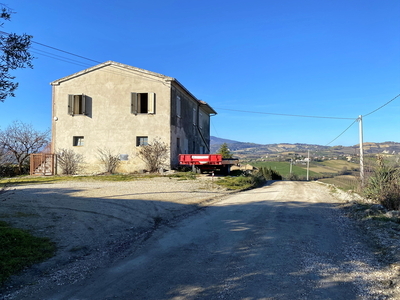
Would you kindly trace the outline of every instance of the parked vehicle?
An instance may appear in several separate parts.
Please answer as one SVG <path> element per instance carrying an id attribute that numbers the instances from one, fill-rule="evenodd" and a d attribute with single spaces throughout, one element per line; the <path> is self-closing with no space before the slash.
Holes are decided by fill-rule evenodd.
<path id="1" fill-rule="evenodd" d="M 205 172 L 215 171 L 219 171 L 229 175 L 231 166 L 238 164 L 239 160 L 231 158 L 225 159 L 219 154 L 179 154 L 179 159 L 180 165 L 185 166 L 191 166 L 194 172 L 198 173 Z"/>

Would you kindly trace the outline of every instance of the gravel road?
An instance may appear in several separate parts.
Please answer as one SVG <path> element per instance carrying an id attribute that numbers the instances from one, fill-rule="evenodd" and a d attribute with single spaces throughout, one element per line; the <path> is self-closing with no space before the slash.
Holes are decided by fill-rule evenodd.
<path id="1" fill-rule="evenodd" d="M 327 188 L 317 183 L 297 182 L 277 182 L 258 189 L 232 194 L 216 187 L 209 180 L 181 181 L 165 178 L 123 183 L 101 182 L 64 183 L 20 187 L 2 206 L 1 219 L 17 225 L 29 227 L 33 232 L 53 238 L 59 247 L 57 256 L 12 278 L 0 295 L 5 299 L 233 299 L 399 299 L 391 279 L 399 274 L 376 255 L 376 247 L 351 220 L 346 217 L 338 205 L 339 201 L 330 194 Z"/>

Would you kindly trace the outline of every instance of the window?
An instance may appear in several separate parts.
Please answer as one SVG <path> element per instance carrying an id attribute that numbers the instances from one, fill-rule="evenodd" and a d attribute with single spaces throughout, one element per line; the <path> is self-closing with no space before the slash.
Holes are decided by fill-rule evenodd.
<path id="1" fill-rule="evenodd" d="M 86 115 L 86 97 L 83 93 L 82 95 L 68 95 L 68 114 L 73 115 Z"/>
<path id="2" fill-rule="evenodd" d="M 177 95 L 176 102 L 176 113 L 177 117 L 181 117 L 181 98 L 178 96 Z"/>
<path id="3" fill-rule="evenodd" d="M 137 136 L 136 139 L 136 146 L 143 146 L 148 145 L 148 137 L 146 136 Z"/>
<path id="4" fill-rule="evenodd" d="M 196 108 L 193 108 L 193 125 L 196 125 L 197 123 L 197 112 Z"/>
<path id="5" fill-rule="evenodd" d="M 203 115 L 200 111 L 199 116 L 199 125 L 201 126 L 199 126 L 201 130 L 203 127 Z"/>
<path id="6" fill-rule="evenodd" d="M 131 93 L 131 113 L 136 115 L 137 114 L 155 114 L 155 93 Z"/>
<path id="7" fill-rule="evenodd" d="M 82 136 L 74 136 L 73 139 L 73 146 L 84 146 L 84 137 Z"/>

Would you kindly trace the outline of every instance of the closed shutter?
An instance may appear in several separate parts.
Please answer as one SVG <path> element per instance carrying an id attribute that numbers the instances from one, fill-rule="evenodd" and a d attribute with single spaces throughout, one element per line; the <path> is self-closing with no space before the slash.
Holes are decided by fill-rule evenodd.
<path id="1" fill-rule="evenodd" d="M 149 93 L 148 96 L 148 113 L 151 114 L 155 114 L 155 93 Z"/>
<path id="2" fill-rule="evenodd" d="M 74 113 L 74 95 L 68 95 L 68 113 L 69 115 L 73 115 Z"/>
<path id="3" fill-rule="evenodd" d="M 193 108 L 193 125 L 197 125 L 197 112 L 196 108 Z"/>
<path id="4" fill-rule="evenodd" d="M 138 112 L 138 104 L 137 93 L 131 93 L 131 113 L 133 114 L 137 114 Z"/>
<path id="5" fill-rule="evenodd" d="M 181 99 L 178 95 L 177 97 L 176 100 L 176 111 L 177 117 L 180 117 L 181 115 Z"/>

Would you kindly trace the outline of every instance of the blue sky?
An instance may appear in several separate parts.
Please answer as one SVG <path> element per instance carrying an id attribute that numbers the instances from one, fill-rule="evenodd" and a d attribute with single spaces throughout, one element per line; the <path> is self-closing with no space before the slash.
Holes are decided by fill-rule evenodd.
<path id="1" fill-rule="evenodd" d="M 101 62 L 112 60 L 176 78 L 199 99 L 206 101 L 219 113 L 212 118 L 211 134 L 218 137 L 253 143 L 302 143 L 326 145 L 338 136 L 360 115 L 366 115 L 388 102 L 400 93 L 400 0 L 355 0 L 253 1 L 180 1 L 134 1 L 120 0 L 86 1 L 82 0 L 56 1 L 39 0 L 35 1 L 15 0 L 5 3 L 16 12 L 10 22 L 5 22 L 2 29 L 6 32 L 27 33 L 34 36 L 33 54 L 37 57 L 34 62 L 34 69 L 25 69 L 14 72 L 20 85 L 15 97 L 0 103 L 0 130 L 15 120 L 31 123 L 40 131 L 51 127 L 51 89 L 50 82 L 97 64 L 38 44 L 43 44 Z M 364 142 L 400 141 L 400 96 L 364 119 Z M 357 122 L 330 145 L 353 145 L 359 142 Z M 278 114 L 349 118 L 343 119 L 308 118 L 284 116 Z"/>

